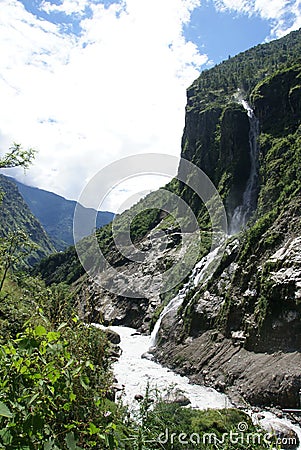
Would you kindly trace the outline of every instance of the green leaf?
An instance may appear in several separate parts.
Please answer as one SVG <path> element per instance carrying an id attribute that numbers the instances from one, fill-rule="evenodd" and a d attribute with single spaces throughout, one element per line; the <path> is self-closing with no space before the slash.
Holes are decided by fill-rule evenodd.
<path id="1" fill-rule="evenodd" d="M 65 438 L 68 450 L 81 450 L 81 448 L 76 445 L 75 437 L 73 432 L 69 432 L 66 436 L 66 438 Z"/>
<path id="2" fill-rule="evenodd" d="M 47 334 L 47 338 L 48 342 L 52 342 L 57 340 L 59 339 L 61 334 L 59 333 L 61 332 L 48 332 Z"/>
<path id="3" fill-rule="evenodd" d="M 39 347 L 39 345 L 37 341 L 33 338 L 24 338 L 19 341 L 19 346 L 21 349 L 32 350 L 38 347 Z"/>
<path id="4" fill-rule="evenodd" d="M 97 434 L 100 430 L 101 429 L 97 427 L 92 423 L 90 423 L 89 426 L 89 431 L 90 435 Z"/>
<path id="5" fill-rule="evenodd" d="M 67 326 L 69 324 L 67 322 L 63 322 L 63 323 L 59 325 L 58 330 L 59 331 Z"/>
<path id="6" fill-rule="evenodd" d="M 51 439 L 49 439 L 48 442 L 47 441 L 44 445 L 44 450 L 52 450 L 54 445 L 54 441 Z"/>
<path id="7" fill-rule="evenodd" d="M 28 403 L 28 407 L 29 406 L 39 397 L 40 393 L 35 393 L 37 394 L 34 394 L 31 398 Z"/>
<path id="8" fill-rule="evenodd" d="M 116 446 L 115 445 L 115 439 L 113 435 L 114 434 L 109 434 L 107 437 L 107 439 L 110 450 L 115 450 Z"/>
<path id="9" fill-rule="evenodd" d="M 5 428 L 1 430 L 0 431 L 0 436 L 2 439 L 3 444 L 8 445 L 12 443 L 13 437 L 9 430 L 10 429 Z"/>
<path id="10" fill-rule="evenodd" d="M 44 449 L 42 450 L 60 450 L 59 447 L 58 448 L 54 442 L 54 440 L 50 438 L 44 445 Z"/>
<path id="11" fill-rule="evenodd" d="M 0 402 L 0 416 L 6 417 L 8 418 L 12 418 L 13 416 L 13 415 L 10 411 L 8 407 L 2 402 Z"/>
<path id="12" fill-rule="evenodd" d="M 80 377 L 80 383 L 85 390 L 88 390 L 89 386 L 88 387 L 90 380 L 89 382 L 89 378 L 85 375 L 82 374 Z"/>
<path id="13" fill-rule="evenodd" d="M 34 330 L 35 335 L 38 336 L 45 336 L 47 333 L 47 331 L 44 326 L 38 325 Z"/>

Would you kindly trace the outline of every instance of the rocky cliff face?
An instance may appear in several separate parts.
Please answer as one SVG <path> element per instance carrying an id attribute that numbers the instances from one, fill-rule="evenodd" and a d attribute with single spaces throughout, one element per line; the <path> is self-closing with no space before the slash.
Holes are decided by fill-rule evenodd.
<path id="1" fill-rule="evenodd" d="M 168 315 L 163 319 L 156 354 L 161 361 L 184 373 L 191 375 L 200 382 L 206 382 L 229 392 L 234 391 L 253 404 L 275 404 L 284 407 L 299 407 L 298 392 L 301 386 L 301 379 L 298 369 L 301 359 L 301 299 L 301 219 L 301 181 L 300 177 L 301 117 L 300 98 L 294 95 L 300 90 L 301 67 L 297 66 L 278 72 L 259 83 L 250 94 L 250 100 L 260 124 L 260 136 L 258 205 L 248 229 L 229 242 L 222 263 L 208 283 L 198 286 L 187 294 L 182 306 L 177 314 Z M 246 133 L 247 126 L 240 112 L 233 116 L 223 132 L 225 113 L 220 115 L 220 134 L 219 148 L 227 160 L 222 162 L 221 152 L 216 167 L 219 174 L 220 167 L 225 169 L 218 180 L 226 176 L 230 181 L 226 199 L 229 216 L 244 186 L 235 183 L 236 162 L 245 168 L 245 173 L 240 167 L 241 181 L 246 180 L 248 163 L 245 150 L 246 142 L 239 138 L 241 133 Z M 194 156 L 198 154 L 198 144 L 207 131 L 198 132 L 194 131 L 192 142 L 196 149 L 188 149 Z M 185 143 L 189 141 L 190 120 L 188 111 Z M 196 159 L 205 168 L 209 160 L 206 156 Z M 213 164 L 208 170 L 214 171 Z"/>

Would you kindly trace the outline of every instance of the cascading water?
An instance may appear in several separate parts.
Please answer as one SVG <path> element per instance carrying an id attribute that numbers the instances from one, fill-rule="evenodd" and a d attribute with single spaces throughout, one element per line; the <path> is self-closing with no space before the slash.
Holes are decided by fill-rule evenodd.
<path id="1" fill-rule="evenodd" d="M 242 204 L 236 207 L 233 214 L 230 225 L 230 234 L 232 235 L 238 233 L 245 225 L 256 205 L 256 193 L 258 173 L 257 169 L 258 151 L 259 122 L 255 115 L 253 110 L 245 100 L 241 100 L 241 104 L 247 112 L 249 119 L 250 126 L 249 137 L 250 159 L 250 173 L 243 196 Z"/>
<path id="2" fill-rule="evenodd" d="M 192 287 L 197 286 L 200 282 L 204 282 L 208 280 L 211 276 L 210 269 L 210 265 L 217 255 L 222 246 L 218 246 L 213 250 L 201 259 L 195 266 L 190 276 L 188 281 L 178 293 L 165 307 L 161 313 L 153 329 L 150 340 L 151 346 L 155 346 L 162 320 L 169 312 L 173 311 L 177 311 L 181 305 L 187 293 Z"/>

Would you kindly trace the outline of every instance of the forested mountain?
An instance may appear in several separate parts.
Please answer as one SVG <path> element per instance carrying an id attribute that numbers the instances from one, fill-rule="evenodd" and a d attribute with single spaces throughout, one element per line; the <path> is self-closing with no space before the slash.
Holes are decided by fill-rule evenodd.
<path id="1" fill-rule="evenodd" d="M 16 180 L 10 178 L 17 186 L 22 196 L 32 212 L 40 222 L 51 239 L 57 251 L 62 250 L 74 243 L 73 236 L 73 216 L 76 205 L 75 201 L 68 200 L 63 197 L 48 191 L 26 185 Z M 109 223 L 114 217 L 113 213 L 105 211 L 98 211 L 96 218 L 96 226 L 99 228 Z M 95 211 L 87 208 L 85 214 L 95 214 Z"/>
<path id="2" fill-rule="evenodd" d="M 279 40 L 258 46 L 203 72 L 187 91 L 186 121 L 182 142 L 182 156 L 203 170 L 215 184 L 225 204 L 230 231 L 224 255 L 212 277 L 205 282 L 188 289 L 179 308 L 164 316 L 159 330 L 156 351 L 157 359 L 193 377 L 195 381 L 207 383 L 245 399 L 254 404 L 276 404 L 286 408 L 299 406 L 301 347 L 301 278 L 301 224 L 300 220 L 301 198 L 301 30 Z M 129 325 L 147 331 L 152 328 L 164 305 L 176 294 L 176 290 L 160 296 L 153 292 L 150 278 L 156 283 L 158 274 L 173 265 L 179 251 L 181 238 L 177 226 L 158 207 L 152 208 L 152 196 L 142 200 L 146 211 L 135 218 L 131 228 L 133 240 L 143 248 L 149 248 L 150 234 L 163 229 L 168 232 L 168 245 L 156 255 L 152 253 L 141 269 L 119 253 L 114 246 L 110 225 L 96 232 L 100 245 L 109 262 L 125 271 L 134 272 L 143 287 L 148 286 L 149 298 L 130 298 L 109 294 L 87 279 L 77 257 L 75 249 L 44 260 L 37 269 L 48 283 L 77 281 L 80 302 L 86 319 Z M 184 200 L 193 209 L 205 238 L 199 259 L 208 251 L 211 229 L 207 213 L 200 199 L 187 185 L 175 179 L 165 188 Z M 116 229 L 121 231 L 135 211 L 136 206 L 116 219 Z M 243 230 L 235 229 L 234 222 L 244 212 Z M 87 259 L 91 256 L 87 245 Z M 179 175 L 184 168 L 180 164 Z"/>
<path id="3" fill-rule="evenodd" d="M 56 252 L 56 249 L 38 220 L 32 213 L 19 192 L 17 186 L 6 177 L 0 174 L 0 188 L 2 199 L 0 206 L 0 233 L 2 238 L 9 239 L 18 232 L 21 231 L 25 232 L 29 239 L 36 246 L 30 255 L 29 262 L 32 264 L 49 254 Z"/>

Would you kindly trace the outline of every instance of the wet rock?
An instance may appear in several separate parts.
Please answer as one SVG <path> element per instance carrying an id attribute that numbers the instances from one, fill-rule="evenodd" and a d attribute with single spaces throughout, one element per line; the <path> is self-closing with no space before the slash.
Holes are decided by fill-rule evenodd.
<path id="1" fill-rule="evenodd" d="M 119 392 L 123 391 L 125 387 L 124 385 L 120 385 L 114 382 L 114 383 L 111 387 L 110 391 L 107 394 L 107 398 L 112 401 L 115 401 L 116 399 L 116 393 Z"/>
<path id="2" fill-rule="evenodd" d="M 143 359 L 147 359 L 151 361 L 154 359 L 154 355 L 149 352 L 146 352 L 142 354 L 141 357 Z"/>
<path id="3" fill-rule="evenodd" d="M 144 399 L 143 395 L 139 394 L 136 394 L 134 397 L 135 400 L 139 402 L 140 402 Z"/>
<path id="4" fill-rule="evenodd" d="M 244 332 L 245 331 L 240 330 L 238 331 L 232 331 L 231 333 L 231 337 L 234 345 L 243 345 L 245 342 L 247 337 L 246 336 Z"/>
<path id="5" fill-rule="evenodd" d="M 179 405 L 180 406 L 186 406 L 190 404 L 191 402 L 181 391 L 177 390 L 176 390 L 169 393 L 163 398 L 164 402 L 169 403 L 175 403 Z"/>
<path id="6" fill-rule="evenodd" d="M 122 352 L 121 348 L 117 345 L 114 344 L 109 350 L 109 357 L 113 360 L 118 360 Z"/>
<path id="7" fill-rule="evenodd" d="M 222 381 L 218 380 L 215 384 L 215 389 L 219 391 L 220 392 L 225 392 L 226 387 L 226 383 Z"/>
<path id="8" fill-rule="evenodd" d="M 286 425 L 276 419 L 265 419 L 260 422 L 261 427 L 266 431 L 274 435 L 282 449 L 289 449 L 293 450 L 299 448 L 299 439 L 297 433 L 293 429 Z"/>
<path id="9" fill-rule="evenodd" d="M 104 330 L 107 337 L 110 342 L 114 344 L 119 344 L 121 340 L 119 334 L 109 328 L 108 328 Z"/>

